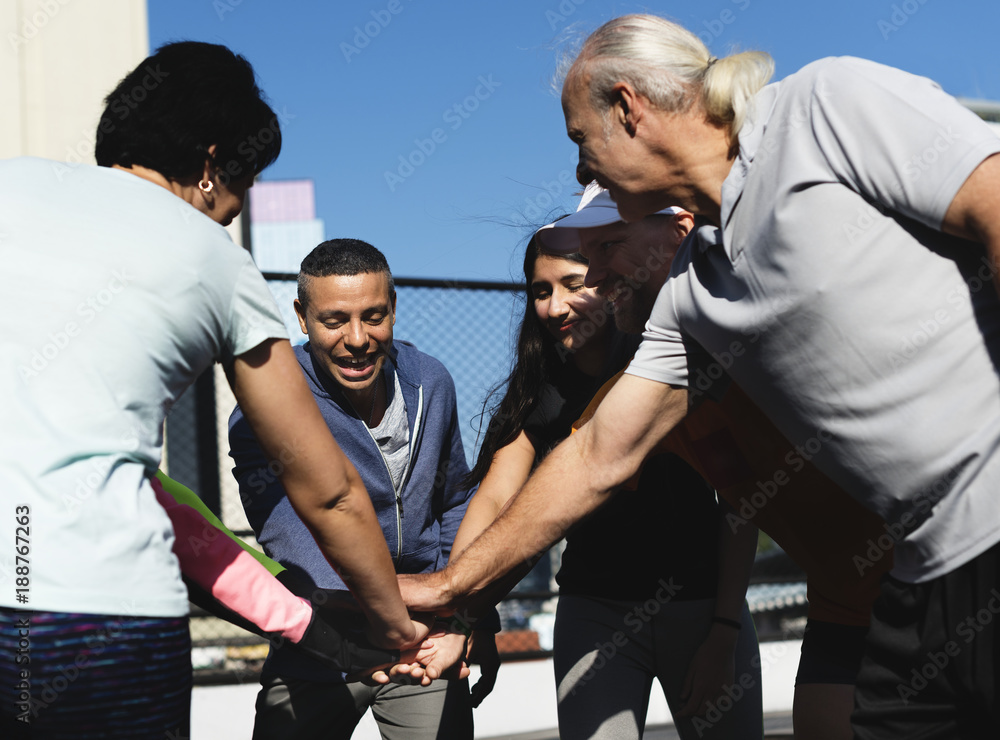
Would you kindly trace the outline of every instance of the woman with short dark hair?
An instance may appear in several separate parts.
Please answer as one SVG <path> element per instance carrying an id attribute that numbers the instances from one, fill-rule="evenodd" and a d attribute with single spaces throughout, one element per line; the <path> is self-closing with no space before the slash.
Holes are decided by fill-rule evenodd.
<path id="1" fill-rule="evenodd" d="M 249 61 L 221 45 L 186 41 L 166 45 L 122 79 L 106 99 L 107 104 L 98 124 L 95 153 L 98 166 L 145 167 L 173 180 L 185 180 L 199 174 L 207 158 L 217 175 L 227 182 L 258 175 L 278 158 L 283 141 L 278 117 L 265 100 Z"/>
<path id="2" fill-rule="evenodd" d="M 191 673 L 187 596 L 172 548 L 174 532 L 149 480 L 160 463 L 163 421 L 173 402 L 215 361 L 222 362 L 241 406 L 268 455 L 282 463 L 280 474 L 291 501 L 328 559 L 350 585 L 380 646 L 394 648 L 412 643 L 418 634 L 400 598 L 394 571 L 363 484 L 334 442 L 303 380 L 272 297 L 248 252 L 233 244 L 223 228 L 239 213 L 253 177 L 276 158 L 281 146 L 280 127 L 246 60 L 220 45 L 185 42 L 164 46 L 134 69 L 109 96 L 98 128 L 97 167 L 23 158 L 0 162 L 0 243 L 6 284 L 0 298 L 0 397 L 5 399 L 0 421 L 0 493 L 18 527 L 6 526 L 0 535 L 4 558 L 19 554 L 17 584 L 0 593 L 0 647 L 19 656 L 0 661 L 0 720 L 5 730 L 29 724 L 39 738 L 135 738 L 187 734 Z"/>

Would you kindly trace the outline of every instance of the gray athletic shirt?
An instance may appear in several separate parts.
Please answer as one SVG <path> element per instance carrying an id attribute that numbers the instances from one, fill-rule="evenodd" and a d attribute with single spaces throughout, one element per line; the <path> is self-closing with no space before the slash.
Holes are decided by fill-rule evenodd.
<path id="1" fill-rule="evenodd" d="M 874 546 L 896 541 L 894 576 L 916 583 L 949 572 L 1000 541 L 1000 384 L 996 360 L 1000 355 L 1000 303 L 992 284 L 993 268 L 982 246 L 937 231 L 956 192 L 983 159 L 1000 150 L 1000 140 L 985 124 L 926 79 L 860 59 L 840 58 L 819 61 L 757 94 L 754 112 L 740 132 L 740 153 L 722 189 L 721 231 L 704 225 L 684 244 L 656 304 L 630 374 L 700 391 L 725 370 L 826 473 L 886 520 L 887 535 Z"/>
<path id="2" fill-rule="evenodd" d="M 370 431 L 379 448 L 390 474 L 394 488 L 399 491 L 404 474 L 409 462 L 409 429 L 405 403 L 400 386 L 398 375 L 392 368 L 387 368 L 385 374 L 387 397 L 387 408 L 380 423 Z"/>

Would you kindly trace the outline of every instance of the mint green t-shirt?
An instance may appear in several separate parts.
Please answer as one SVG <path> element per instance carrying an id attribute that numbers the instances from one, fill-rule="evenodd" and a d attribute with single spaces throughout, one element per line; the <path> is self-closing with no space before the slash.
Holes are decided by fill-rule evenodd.
<path id="1" fill-rule="evenodd" d="M 30 601 L 17 602 L 14 587 L 0 590 L 0 605 L 51 611 L 172 617 L 187 614 L 186 592 L 172 551 L 173 531 L 147 480 L 159 466 L 164 416 L 183 391 L 216 360 L 226 363 L 271 337 L 287 337 L 274 300 L 249 254 L 231 241 L 224 228 L 165 189 L 126 172 L 86 165 L 74 166 L 33 158 L 0 161 L 0 249 L 5 285 L 0 294 L 0 509 L 13 525 L 15 507 L 27 506 L 30 513 Z M 16 551 L 14 526 L 0 530 L 0 547 L 6 558 Z"/>

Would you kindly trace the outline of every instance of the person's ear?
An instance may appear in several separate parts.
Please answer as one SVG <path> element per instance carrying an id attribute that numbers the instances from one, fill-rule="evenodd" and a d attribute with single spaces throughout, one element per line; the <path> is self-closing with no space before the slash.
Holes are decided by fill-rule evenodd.
<path id="1" fill-rule="evenodd" d="M 302 333 L 308 335 L 306 320 L 306 309 L 297 297 L 293 302 L 293 307 L 295 311 Z"/>
<path id="2" fill-rule="evenodd" d="M 613 115 L 616 122 L 624 127 L 625 131 L 632 137 L 636 135 L 639 124 L 644 115 L 646 105 L 648 101 L 636 92 L 634 88 L 628 83 L 623 81 L 616 84 L 613 88 Z"/>
<path id="3" fill-rule="evenodd" d="M 214 205 L 214 196 L 213 192 L 216 185 L 216 169 L 213 163 L 217 145 L 213 144 L 208 147 L 200 179 L 198 183 L 198 188 L 202 196 L 209 208 Z"/>
<path id="4" fill-rule="evenodd" d="M 674 222 L 679 234 L 678 244 L 693 230 L 694 224 L 694 218 L 693 214 L 687 211 L 682 211 L 674 216 Z"/>
<path id="5" fill-rule="evenodd" d="M 396 320 L 396 294 L 394 291 L 391 297 L 392 323 L 394 327 Z"/>

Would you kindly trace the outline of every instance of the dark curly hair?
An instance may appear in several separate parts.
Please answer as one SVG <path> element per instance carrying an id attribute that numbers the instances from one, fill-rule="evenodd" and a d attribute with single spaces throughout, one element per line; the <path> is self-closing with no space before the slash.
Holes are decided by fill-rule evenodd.
<path id="1" fill-rule="evenodd" d="M 105 99 L 106 105 L 97 127 L 95 154 L 98 165 L 143 166 L 175 180 L 199 176 L 207 159 L 216 168 L 222 183 L 258 174 L 275 160 L 280 152 L 282 139 L 278 117 L 265 101 L 250 63 L 224 46 L 199 42 L 186 41 L 165 44 L 131 71 Z M 212 145 L 217 146 L 213 157 L 207 152 Z"/>

